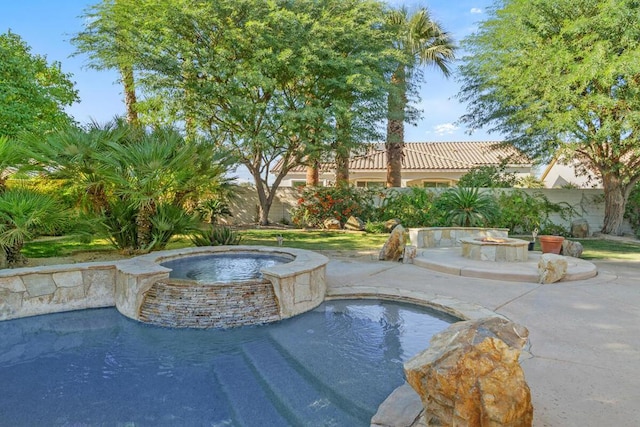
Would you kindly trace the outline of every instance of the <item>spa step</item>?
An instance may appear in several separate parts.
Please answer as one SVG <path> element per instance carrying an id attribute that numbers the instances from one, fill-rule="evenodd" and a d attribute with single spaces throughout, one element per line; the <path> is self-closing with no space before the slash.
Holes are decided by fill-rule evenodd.
<path id="1" fill-rule="evenodd" d="M 264 388 L 245 358 L 239 355 L 225 355 L 215 358 L 213 362 L 213 370 L 224 392 L 228 396 L 228 400 L 234 414 L 234 425 L 249 427 L 266 427 L 271 426 L 276 427 L 287 426 L 291 424 L 272 403 L 272 398 Z"/>
<path id="2" fill-rule="evenodd" d="M 353 406 L 347 401 L 336 402 L 336 396 L 330 390 L 326 390 L 316 381 L 300 372 L 268 341 L 249 342 L 242 347 L 246 355 L 263 381 L 292 416 L 295 425 L 321 426 L 330 425 L 344 425 L 355 426 L 362 423 L 346 411 Z"/>

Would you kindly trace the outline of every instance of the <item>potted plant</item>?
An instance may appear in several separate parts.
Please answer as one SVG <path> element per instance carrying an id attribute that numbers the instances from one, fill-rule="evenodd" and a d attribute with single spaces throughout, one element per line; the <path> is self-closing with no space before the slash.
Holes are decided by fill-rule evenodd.
<path id="1" fill-rule="evenodd" d="M 542 235 L 537 237 L 540 242 L 542 253 L 548 253 L 559 254 L 562 248 L 562 244 L 565 238 L 561 236 L 551 235 Z"/>

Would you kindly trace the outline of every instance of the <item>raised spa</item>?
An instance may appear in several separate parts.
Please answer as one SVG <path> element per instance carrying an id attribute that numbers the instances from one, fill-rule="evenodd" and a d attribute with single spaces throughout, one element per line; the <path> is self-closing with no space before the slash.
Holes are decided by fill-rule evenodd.
<path id="1" fill-rule="evenodd" d="M 231 327 L 272 322 L 293 316 L 317 307 L 324 299 L 326 289 L 325 269 L 328 259 L 322 255 L 300 249 L 238 246 L 192 248 L 154 253 L 135 258 L 130 263 L 118 266 L 121 276 L 116 281 L 115 299 L 118 310 L 126 316 L 144 322 L 163 326 L 200 328 L 219 327 Z"/>

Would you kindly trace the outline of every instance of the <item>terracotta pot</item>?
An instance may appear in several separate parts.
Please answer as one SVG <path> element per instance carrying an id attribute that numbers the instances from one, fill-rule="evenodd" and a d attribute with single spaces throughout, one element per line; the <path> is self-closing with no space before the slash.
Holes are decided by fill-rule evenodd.
<path id="1" fill-rule="evenodd" d="M 559 254 L 561 250 L 563 241 L 564 241 L 564 237 L 558 236 L 547 235 L 538 236 L 540 243 L 542 253 L 550 253 Z"/>

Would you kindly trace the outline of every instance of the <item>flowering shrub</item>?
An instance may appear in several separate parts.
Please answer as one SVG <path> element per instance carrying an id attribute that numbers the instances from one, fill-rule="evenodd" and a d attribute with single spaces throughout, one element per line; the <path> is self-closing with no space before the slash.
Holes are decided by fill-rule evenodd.
<path id="1" fill-rule="evenodd" d="M 305 187 L 301 189 L 301 193 L 296 207 L 291 211 L 293 223 L 299 226 L 316 227 L 322 227 L 324 220 L 333 218 L 338 220 L 343 226 L 350 216 L 364 218 L 372 209 L 372 196 L 371 191 L 348 186 L 341 186 L 337 187 Z"/>

